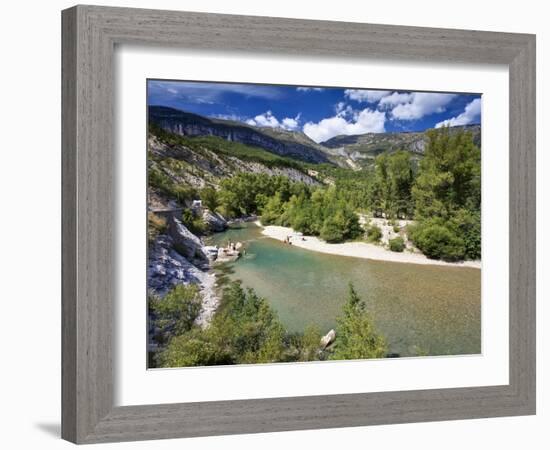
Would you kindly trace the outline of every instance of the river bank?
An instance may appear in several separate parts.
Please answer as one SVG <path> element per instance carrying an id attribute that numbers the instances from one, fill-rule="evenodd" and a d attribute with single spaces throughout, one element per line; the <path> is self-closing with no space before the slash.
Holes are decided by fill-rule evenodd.
<path id="1" fill-rule="evenodd" d="M 388 250 L 381 246 L 364 242 L 348 242 L 337 244 L 330 244 L 314 236 L 303 236 L 292 229 L 288 227 L 269 225 L 264 227 L 259 221 L 254 222 L 262 228 L 262 233 L 264 236 L 284 242 L 290 237 L 290 243 L 295 246 L 307 250 L 335 255 L 382 261 L 414 264 L 477 268 L 481 270 L 481 261 L 448 262 L 430 259 L 420 253 L 413 253 L 405 251 L 401 253 Z"/>

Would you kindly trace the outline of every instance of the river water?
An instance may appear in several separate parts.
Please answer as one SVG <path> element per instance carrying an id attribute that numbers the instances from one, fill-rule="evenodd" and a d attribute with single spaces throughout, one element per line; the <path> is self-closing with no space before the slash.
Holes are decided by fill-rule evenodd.
<path id="1" fill-rule="evenodd" d="M 235 262 L 225 264 L 217 269 L 233 280 L 242 280 L 243 286 L 252 288 L 261 296 L 267 298 L 289 331 L 303 331 L 308 324 L 317 324 L 324 334 L 336 326 L 336 318 L 340 313 L 346 298 L 349 282 L 353 283 L 358 294 L 365 302 L 377 329 L 387 340 L 390 352 L 403 356 L 477 354 L 481 352 L 481 270 L 472 268 L 422 265 L 386 262 L 330 255 L 297 248 L 261 235 L 261 229 L 252 222 L 209 237 L 209 244 L 226 245 L 228 240 L 245 243 L 246 254 Z"/>

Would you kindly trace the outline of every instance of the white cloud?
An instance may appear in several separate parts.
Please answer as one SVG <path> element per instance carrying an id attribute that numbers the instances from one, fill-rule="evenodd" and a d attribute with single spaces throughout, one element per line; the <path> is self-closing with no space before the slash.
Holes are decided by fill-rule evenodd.
<path id="1" fill-rule="evenodd" d="M 300 112 L 296 117 L 292 118 L 288 117 L 284 118 L 280 121 L 273 115 L 271 111 L 265 111 L 267 112 L 258 115 L 251 119 L 245 120 L 248 125 L 261 127 L 280 128 L 287 130 L 294 130 L 298 129 L 299 125 L 299 121 L 301 114 Z"/>
<path id="2" fill-rule="evenodd" d="M 351 117 L 357 114 L 350 105 L 348 105 L 344 102 L 340 102 L 335 105 L 335 111 L 337 116 L 342 117 Z"/>
<path id="3" fill-rule="evenodd" d="M 295 89 L 299 92 L 311 92 L 309 91 L 321 92 L 325 90 L 324 88 L 310 87 L 298 87 Z"/>
<path id="4" fill-rule="evenodd" d="M 394 92 L 389 95 L 382 98 L 379 103 L 379 107 L 391 107 L 400 104 L 409 102 L 411 100 L 413 93 L 404 93 Z"/>
<path id="5" fill-rule="evenodd" d="M 404 103 L 397 104 L 392 110 L 392 117 L 401 120 L 412 120 L 419 119 L 427 115 L 445 111 L 445 107 L 457 96 L 454 94 L 422 93 L 415 93 L 410 94 L 410 98 Z"/>
<path id="6" fill-rule="evenodd" d="M 458 126 L 470 124 L 480 117 L 481 111 L 481 99 L 477 98 L 465 106 L 465 108 L 463 112 L 457 116 L 443 121 L 436 124 L 434 128 L 439 128 L 445 126 Z"/>
<path id="7" fill-rule="evenodd" d="M 309 122 L 304 125 L 303 130 L 305 134 L 317 143 L 325 141 L 337 135 L 349 135 L 362 134 L 370 132 L 376 133 L 385 132 L 384 126 L 386 117 L 384 112 L 373 110 L 367 108 L 359 112 L 354 113 L 354 117 L 350 120 L 346 119 L 342 114 L 338 114 L 332 117 L 323 119 L 317 123 Z"/>
<path id="8" fill-rule="evenodd" d="M 375 103 L 384 97 L 390 94 L 390 91 L 375 90 L 351 89 L 347 89 L 344 91 L 344 95 L 351 100 L 359 102 Z"/>
<path id="9" fill-rule="evenodd" d="M 299 125 L 298 121 L 299 117 L 295 117 L 297 118 L 285 118 L 281 121 L 282 127 L 283 128 L 289 130 L 293 130 L 297 129 Z"/>

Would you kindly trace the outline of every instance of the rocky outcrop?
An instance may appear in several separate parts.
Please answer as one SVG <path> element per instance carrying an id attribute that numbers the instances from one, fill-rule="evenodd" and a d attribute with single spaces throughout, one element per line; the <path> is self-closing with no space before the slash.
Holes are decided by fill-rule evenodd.
<path id="1" fill-rule="evenodd" d="M 148 288 L 155 294 L 162 296 L 168 292 L 172 287 L 178 284 L 198 284 L 201 280 L 203 272 L 194 265 L 173 248 L 174 244 L 174 240 L 168 235 L 160 235 L 156 239 L 153 245 L 149 247 L 148 270 Z"/>
<path id="2" fill-rule="evenodd" d="M 224 231 L 227 227 L 227 222 L 224 217 L 220 214 L 216 212 L 212 211 L 208 209 L 203 209 L 202 213 L 202 217 L 208 228 L 212 232 L 220 232 Z"/>
<path id="3" fill-rule="evenodd" d="M 190 262 L 174 249 L 174 241 L 169 235 L 159 235 L 149 250 L 148 267 L 148 288 L 151 293 L 162 297 L 177 284 L 197 284 L 200 288 L 202 300 L 201 310 L 196 320 L 197 325 L 205 326 L 209 323 L 219 303 L 219 298 L 215 290 L 216 280 L 215 274 L 202 270 Z"/>
<path id="4" fill-rule="evenodd" d="M 209 261 L 202 242 L 199 238 L 189 231 L 181 221 L 172 215 L 168 220 L 168 234 L 172 240 L 174 250 L 175 250 L 186 259 L 193 264 L 204 268 L 208 267 Z"/>

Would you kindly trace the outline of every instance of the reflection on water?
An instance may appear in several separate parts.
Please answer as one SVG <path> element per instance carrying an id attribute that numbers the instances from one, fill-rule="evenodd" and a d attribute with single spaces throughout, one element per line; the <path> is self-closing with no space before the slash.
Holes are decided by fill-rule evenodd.
<path id="1" fill-rule="evenodd" d="M 259 228 L 252 224 L 246 224 L 241 227 L 217 234 L 209 239 L 209 243 L 224 245 L 230 240 L 245 243 L 246 253 L 242 258 L 221 268 L 228 279 L 241 279 L 244 286 L 253 288 L 259 295 L 267 298 L 278 312 L 280 319 L 290 331 L 302 331 L 308 323 L 316 323 L 324 333 L 334 327 L 347 293 L 348 283 L 352 281 L 360 296 L 364 299 L 378 329 L 387 339 L 391 352 L 402 356 L 460 354 L 475 354 L 481 352 L 481 273 L 480 269 L 420 265 L 375 261 L 317 253 L 284 244 L 261 235 Z"/>

